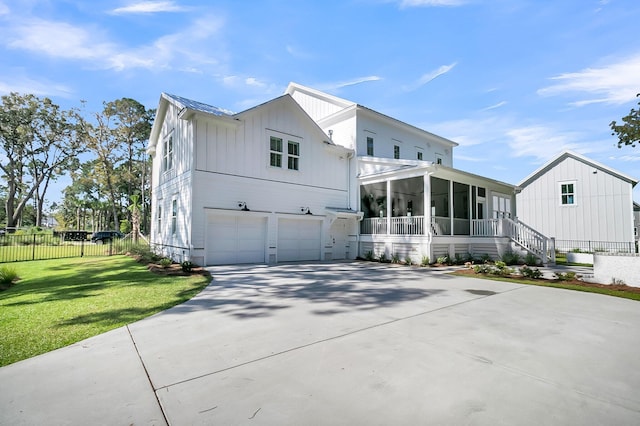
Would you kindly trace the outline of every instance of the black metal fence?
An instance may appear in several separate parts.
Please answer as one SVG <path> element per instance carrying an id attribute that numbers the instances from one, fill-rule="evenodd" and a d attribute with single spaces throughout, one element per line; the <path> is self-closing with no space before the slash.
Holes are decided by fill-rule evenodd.
<path id="1" fill-rule="evenodd" d="M 575 252 L 596 253 L 600 252 L 605 253 L 636 253 L 636 246 L 634 242 L 622 242 L 600 241 L 565 240 L 555 240 L 555 245 L 556 251 L 560 253 Z"/>
<path id="2" fill-rule="evenodd" d="M 83 237 L 78 236 L 71 238 L 64 234 L 39 234 L 27 235 L 5 234 L 0 236 L 0 263 L 19 261 L 43 260 L 61 258 L 93 256 L 108 256 L 125 253 L 134 246 L 148 244 L 141 238 L 137 244 L 131 238 L 115 239 L 93 242 L 87 238 L 91 234 L 87 234 Z"/>

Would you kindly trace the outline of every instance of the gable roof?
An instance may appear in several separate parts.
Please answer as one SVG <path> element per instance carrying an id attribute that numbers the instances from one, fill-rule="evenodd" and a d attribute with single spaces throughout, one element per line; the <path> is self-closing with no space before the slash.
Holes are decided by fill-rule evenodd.
<path id="1" fill-rule="evenodd" d="M 329 103 L 339 108 L 337 111 L 319 119 L 318 122 L 321 125 L 328 125 L 333 121 L 342 119 L 345 115 L 360 111 L 387 123 L 394 126 L 400 127 L 410 132 L 435 141 L 449 147 L 454 147 L 460 144 L 412 125 L 362 105 L 299 84 L 291 81 L 284 93 L 292 95 L 296 92 L 300 92 Z"/>
<path id="2" fill-rule="evenodd" d="M 231 116 L 235 114 L 230 111 L 203 103 L 172 94 L 164 93 L 161 95 L 172 100 L 178 105 L 191 110 L 205 113 L 210 114 L 217 116 Z"/>
<path id="3" fill-rule="evenodd" d="M 522 188 L 527 186 L 561 162 L 568 158 L 572 158 L 587 165 L 612 175 L 624 181 L 631 183 L 633 188 L 638 183 L 638 179 L 632 177 L 609 167 L 601 163 L 595 161 L 575 152 L 569 150 L 565 150 L 542 166 L 524 179 L 517 185 Z"/>

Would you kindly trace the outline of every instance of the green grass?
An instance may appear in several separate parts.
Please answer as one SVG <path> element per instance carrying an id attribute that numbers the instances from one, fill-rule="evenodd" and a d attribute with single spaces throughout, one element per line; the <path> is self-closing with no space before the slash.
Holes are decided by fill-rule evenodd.
<path id="1" fill-rule="evenodd" d="M 640 293 L 603 287 L 594 287 L 583 284 L 577 284 L 566 282 L 545 280 L 543 279 L 537 280 L 497 276 L 493 275 L 473 274 L 458 274 L 454 271 L 453 274 L 467 277 L 500 281 L 523 284 L 549 287 L 587 292 L 607 295 L 640 301 Z"/>
<path id="2" fill-rule="evenodd" d="M 161 276 L 149 272 L 146 267 L 125 256 L 113 256 L 97 258 L 80 258 L 12 263 L 20 279 L 14 286 L 0 293 L 0 366 L 6 365 L 65 346 L 149 316 L 192 298 L 206 286 L 211 279 L 203 275 L 181 276 Z"/>

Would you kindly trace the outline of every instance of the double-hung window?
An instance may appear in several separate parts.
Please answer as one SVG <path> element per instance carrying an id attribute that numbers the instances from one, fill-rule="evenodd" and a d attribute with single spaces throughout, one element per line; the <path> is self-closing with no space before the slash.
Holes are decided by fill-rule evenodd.
<path id="1" fill-rule="evenodd" d="M 158 234 L 161 234 L 162 232 L 162 227 L 161 229 L 162 223 L 162 207 L 163 206 L 159 205 L 158 206 L 157 213 L 157 230 Z M 158 201 L 158 204 L 161 202 L 159 201 Z"/>
<path id="2" fill-rule="evenodd" d="M 173 136 L 171 135 L 164 139 L 163 145 L 162 170 L 167 171 L 173 168 Z"/>
<path id="3" fill-rule="evenodd" d="M 273 167 L 282 167 L 283 144 L 282 138 L 271 136 L 270 139 L 270 165 Z"/>
<path id="4" fill-rule="evenodd" d="M 288 170 L 299 170 L 299 166 L 300 148 L 299 143 L 291 141 L 288 141 Z"/>
<path id="5" fill-rule="evenodd" d="M 568 182 L 564 183 L 560 183 L 560 187 L 561 199 L 560 198 L 561 205 L 572 205 L 576 204 L 575 183 L 573 182 Z"/>
<path id="6" fill-rule="evenodd" d="M 399 159 L 400 157 L 400 147 L 398 145 L 394 145 L 393 149 L 394 153 L 394 159 Z"/>
<path id="7" fill-rule="evenodd" d="M 177 230 L 177 201 L 175 198 L 172 202 L 172 210 L 171 225 L 171 229 L 172 235 L 175 235 Z"/>
<path id="8" fill-rule="evenodd" d="M 373 137 L 368 137 L 366 138 L 367 146 L 367 156 L 373 156 L 374 154 L 374 141 Z"/>

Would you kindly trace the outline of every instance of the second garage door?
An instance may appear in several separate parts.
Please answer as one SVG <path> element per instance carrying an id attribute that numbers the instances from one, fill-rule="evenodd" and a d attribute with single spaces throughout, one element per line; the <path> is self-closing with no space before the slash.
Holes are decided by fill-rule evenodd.
<path id="1" fill-rule="evenodd" d="M 246 263 L 265 263 L 266 222 L 266 218 L 259 218 L 235 216 L 209 215 L 207 229 L 207 265 L 212 265 Z"/>
<path id="2" fill-rule="evenodd" d="M 280 219 L 278 223 L 278 262 L 320 260 L 321 250 L 321 221 L 300 220 L 292 219 Z"/>

